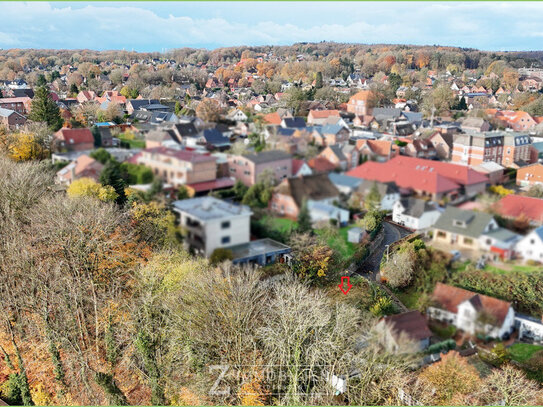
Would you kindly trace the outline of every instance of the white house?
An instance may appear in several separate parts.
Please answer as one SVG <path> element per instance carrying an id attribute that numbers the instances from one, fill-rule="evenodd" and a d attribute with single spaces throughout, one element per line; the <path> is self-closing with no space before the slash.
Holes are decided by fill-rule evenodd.
<path id="1" fill-rule="evenodd" d="M 432 295 L 432 299 L 435 305 L 428 307 L 427 313 L 431 318 L 451 324 L 464 331 L 471 334 L 482 334 L 490 337 L 502 339 L 506 337 L 513 331 L 515 323 L 515 313 L 510 303 L 505 301 L 479 294 L 466 290 L 441 283 L 437 283 Z"/>
<path id="2" fill-rule="evenodd" d="M 515 253 L 522 258 L 527 261 L 528 260 L 543 262 L 543 226 L 541 226 L 534 230 L 527 235 L 523 238 L 518 241 L 515 248 Z"/>
<path id="3" fill-rule="evenodd" d="M 365 197 L 369 194 L 375 185 L 380 197 L 380 202 L 379 207 L 381 210 L 392 211 L 394 204 L 401 198 L 400 193 L 398 188 L 394 182 L 386 183 L 382 183 L 370 180 L 364 180 L 359 186 L 356 190 L 360 193 Z"/>
<path id="4" fill-rule="evenodd" d="M 522 315 L 517 315 L 515 318 L 515 325 L 517 329 L 518 333 L 518 339 L 521 340 L 539 342 L 543 342 L 543 325 L 542 321 L 528 316 Z"/>
<path id="5" fill-rule="evenodd" d="M 414 230 L 419 230 L 431 227 L 437 220 L 441 214 L 436 204 L 432 202 L 414 198 L 398 199 L 392 208 L 392 218 L 394 222 L 402 225 Z"/>
<path id="6" fill-rule="evenodd" d="M 250 219 L 252 212 L 248 206 L 231 204 L 213 197 L 206 196 L 173 202 L 173 210 L 179 214 L 179 224 L 186 231 L 185 246 L 196 253 L 209 257 L 216 248 L 224 248 L 250 242 Z"/>
<path id="7" fill-rule="evenodd" d="M 248 118 L 246 114 L 241 110 L 239 109 L 235 109 L 227 115 L 227 118 L 230 120 L 238 122 L 243 122 L 247 120 Z"/>
<path id="8" fill-rule="evenodd" d="M 335 206 L 331 204 L 325 202 L 309 200 L 307 202 L 307 206 L 309 210 L 312 223 L 334 220 L 338 221 L 340 225 L 344 225 L 348 223 L 349 219 L 349 211 Z"/>

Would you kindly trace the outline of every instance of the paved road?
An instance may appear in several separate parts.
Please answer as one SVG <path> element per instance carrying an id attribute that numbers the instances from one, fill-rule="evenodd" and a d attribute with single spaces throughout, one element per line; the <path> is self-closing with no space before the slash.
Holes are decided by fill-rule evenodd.
<path id="1" fill-rule="evenodd" d="M 409 234 L 409 231 L 394 224 L 385 221 L 383 224 L 384 235 L 383 242 L 365 262 L 361 269 L 357 270 L 357 273 L 369 279 L 374 281 L 376 280 L 376 276 L 379 271 L 381 260 L 386 250 L 386 246 L 391 244 Z"/>

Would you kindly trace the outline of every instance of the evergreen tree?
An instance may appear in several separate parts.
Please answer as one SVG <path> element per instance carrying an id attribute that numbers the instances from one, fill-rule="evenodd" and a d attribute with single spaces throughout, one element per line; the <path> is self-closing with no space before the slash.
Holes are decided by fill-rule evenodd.
<path id="1" fill-rule="evenodd" d="M 109 160 L 106 164 L 103 169 L 100 176 L 100 181 L 104 186 L 109 185 L 113 187 L 118 196 L 115 202 L 120 205 L 124 205 L 127 199 L 125 192 L 125 189 L 127 185 L 125 180 L 122 176 L 120 165 L 117 161 L 113 160 Z"/>
<path id="2" fill-rule="evenodd" d="M 179 115 L 180 111 L 181 113 L 182 107 L 182 106 L 180 102 L 178 101 L 176 101 L 175 105 L 175 109 L 174 111 L 176 115 Z"/>
<path id="3" fill-rule="evenodd" d="M 311 219 L 309 211 L 307 204 L 307 201 L 304 200 L 300 209 L 298 216 L 298 231 L 304 233 L 302 232 L 307 232 L 312 231 L 312 226 Z"/>
<path id="4" fill-rule="evenodd" d="M 46 86 L 47 82 L 45 76 L 42 74 L 40 74 L 37 79 L 36 84 L 38 87 L 42 87 Z"/>
<path id="5" fill-rule="evenodd" d="M 74 83 L 72 83 L 70 87 L 70 93 L 74 95 L 77 95 L 79 92 L 77 85 Z"/>
<path id="6" fill-rule="evenodd" d="M 58 107 L 51 97 L 47 88 L 43 86 L 37 89 L 31 105 L 31 111 L 29 115 L 30 120 L 38 122 L 45 122 L 52 131 L 57 131 L 62 127 L 63 121 L 60 115 L 60 111 Z"/>
<path id="7" fill-rule="evenodd" d="M 321 71 L 317 72 L 315 80 L 315 88 L 319 89 L 323 87 L 323 76 Z"/>

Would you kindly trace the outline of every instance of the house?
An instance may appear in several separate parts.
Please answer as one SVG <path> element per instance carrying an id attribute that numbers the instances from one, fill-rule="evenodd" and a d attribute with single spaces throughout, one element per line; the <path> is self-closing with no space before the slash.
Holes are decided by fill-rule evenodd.
<path id="1" fill-rule="evenodd" d="M 412 157 L 431 159 L 435 158 L 437 155 L 437 153 L 434 146 L 430 140 L 419 138 L 412 139 L 410 138 L 403 138 L 398 140 L 401 142 L 406 143 L 405 147 L 399 146 L 400 152 L 402 155 L 406 155 Z"/>
<path id="2" fill-rule="evenodd" d="M 79 103 L 82 104 L 87 102 L 91 102 L 95 100 L 97 96 L 95 92 L 93 91 L 83 90 L 78 93 L 78 94 L 76 98 Z"/>
<path id="3" fill-rule="evenodd" d="M 184 246 L 190 251 L 207 257 L 211 256 L 216 249 L 225 249 L 231 252 L 233 264 L 255 263 L 263 266 L 279 260 L 284 260 L 284 256 L 290 252 L 290 247 L 270 239 L 263 239 L 250 241 L 250 218 L 252 213 L 249 207 L 244 205 L 237 205 L 208 196 L 176 201 L 172 203 L 173 211 L 179 215 L 179 224 L 185 232 Z"/>
<path id="4" fill-rule="evenodd" d="M 529 135 L 520 133 L 512 133 L 506 132 L 504 136 L 504 143 L 502 160 L 501 164 L 506 167 L 518 168 L 532 162 L 532 155 L 531 151 L 532 140 Z"/>
<path id="5" fill-rule="evenodd" d="M 464 331 L 473 335 L 479 333 L 493 338 L 504 339 L 510 335 L 514 329 L 515 313 L 510 303 L 505 301 L 441 283 L 437 283 L 432 296 L 435 306 L 428 307 L 427 312 L 430 318 L 451 324 Z"/>
<path id="6" fill-rule="evenodd" d="M 518 332 L 518 339 L 522 341 L 529 342 L 537 342 L 541 344 L 543 341 L 543 326 L 542 319 L 537 319 L 530 316 L 516 314 L 515 319 L 515 327 Z"/>
<path id="7" fill-rule="evenodd" d="M 520 239 L 520 236 L 506 229 L 499 227 L 492 215 L 486 213 L 460 209 L 449 205 L 433 225 L 433 240 L 449 246 L 472 250 L 476 252 L 480 251 L 493 253 L 502 258 L 508 259 L 512 256 L 516 242 Z"/>
<path id="8" fill-rule="evenodd" d="M 327 124 L 327 120 L 331 117 L 339 119 L 341 117 L 339 111 L 340 110 L 310 110 L 307 119 L 307 125 L 319 125 L 321 126 Z"/>
<path id="9" fill-rule="evenodd" d="M 136 111 L 139 110 L 143 110 L 144 107 L 148 107 L 151 105 L 160 105 L 160 104 L 159 100 L 155 99 L 130 99 L 126 101 L 126 105 L 125 107 L 128 114 L 131 115 Z"/>
<path id="10" fill-rule="evenodd" d="M 270 203 L 270 207 L 273 212 L 278 215 L 287 217 L 294 220 L 298 218 L 299 211 L 302 206 L 304 201 L 311 201 L 323 203 L 330 205 L 339 199 L 339 191 L 328 178 L 328 174 L 316 174 L 308 176 L 288 178 L 283 180 L 274 190 Z"/>
<path id="11" fill-rule="evenodd" d="M 513 194 L 510 194 L 500 199 L 494 206 L 494 211 L 505 218 L 517 219 L 515 218 L 523 217 L 530 221 L 531 224 L 536 225 L 543 225 L 543 199 Z"/>
<path id="12" fill-rule="evenodd" d="M 248 120 L 248 116 L 241 110 L 239 109 L 235 109 L 228 113 L 227 118 L 229 120 L 238 122 L 239 121 L 243 122 Z"/>
<path id="13" fill-rule="evenodd" d="M 418 230 L 427 229 L 433 226 L 441 214 L 441 213 L 436 204 L 430 201 L 413 198 L 405 198 L 397 200 L 392 209 L 392 219 L 394 222 L 414 230 Z"/>
<path id="14" fill-rule="evenodd" d="M 347 144 L 343 145 L 335 144 L 326 147 L 318 156 L 324 158 L 335 165 L 336 168 L 344 171 L 349 170 L 357 166 L 359 162 L 359 154 L 354 145 Z"/>
<path id="15" fill-rule="evenodd" d="M 323 146 L 328 146 L 341 143 L 346 143 L 349 139 L 350 134 L 350 130 L 338 124 L 334 124 L 332 125 L 323 125 L 320 129 L 316 129 L 313 133 L 313 138 L 316 145 Z"/>
<path id="16" fill-rule="evenodd" d="M 13 130 L 23 126 L 27 121 L 26 117 L 19 113 L 13 110 L 2 108 L 0 106 L 0 124 L 6 128 Z"/>
<path id="17" fill-rule="evenodd" d="M 465 197 L 473 197 L 485 190 L 488 179 L 483 175 L 467 167 L 448 163 L 404 156 L 398 156 L 382 163 L 369 161 L 348 172 L 347 175 L 378 182 L 394 182 L 398 187 L 406 192 L 412 191 L 422 196 L 427 196 L 436 202 L 446 197 L 451 201 L 459 200 Z"/>
<path id="18" fill-rule="evenodd" d="M 350 98 L 347 104 L 347 112 L 352 113 L 356 115 L 360 115 L 364 116 L 372 113 L 373 93 L 369 90 L 362 90 L 354 95 Z"/>
<path id="19" fill-rule="evenodd" d="M 543 164 L 536 163 L 518 169 L 516 177 L 516 184 L 522 186 L 543 185 Z"/>
<path id="20" fill-rule="evenodd" d="M 350 214 L 348 210 L 343 209 L 326 202 L 317 202 L 312 200 L 308 200 L 307 205 L 312 223 L 315 224 L 323 222 L 327 223 L 333 221 L 340 226 L 344 226 L 348 223 Z"/>
<path id="21" fill-rule="evenodd" d="M 207 150 L 224 150 L 230 148 L 231 143 L 229 137 L 226 136 L 220 131 L 216 128 L 211 128 L 203 131 L 202 134 Z"/>
<path id="22" fill-rule="evenodd" d="M 417 352 L 425 350 L 430 344 L 430 340 L 432 333 L 428 327 L 426 319 L 420 312 L 415 310 L 393 315 L 389 315 L 382 318 L 376 326 L 376 329 L 379 334 L 379 341 L 386 350 L 390 352 L 394 352 L 411 350 Z"/>
<path id="23" fill-rule="evenodd" d="M 210 196 L 205 196 L 173 202 L 172 210 L 179 215 L 179 226 L 187 232 L 184 241 L 187 249 L 208 258 L 216 248 L 223 248 L 250 242 L 250 219 L 252 212 L 248 206 L 229 203 Z"/>
<path id="24" fill-rule="evenodd" d="M 305 120 L 301 117 L 286 117 L 281 120 L 281 127 L 286 128 L 305 128 L 306 124 Z"/>
<path id="25" fill-rule="evenodd" d="M 427 138 L 432 144 L 436 152 L 437 157 L 443 160 L 449 160 L 451 156 L 453 148 L 453 138 L 452 134 L 444 133 L 438 132 L 440 131 L 435 131 Z"/>
<path id="26" fill-rule="evenodd" d="M 309 175 L 313 174 L 311 169 L 305 160 L 297 159 L 293 159 L 292 162 L 292 176 L 296 177 Z"/>
<path id="27" fill-rule="evenodd" d="M 538 262 L 543 263 L 543 226 L 541 226 L 533 230 L 527 235 L 518 241 L 516 245 L 515 250 L 516 255 L 527 261 L 529 260 Z"/>
<path id="28" fill-rule="evenodd" d="M 476 171 L 488 177 L 490 185 L 497 185 L 503 183 L 504 179 L 504 172 L 505 168 L 501 165 L 493 161 L 485 161 L 480 164 L 472 167 Z"/>
<path id="29" fill-rule="evenodd" d="M 398 155 L 400 151 L 400 148 L 393 141 L 389 140 L 378 140 L 360 139 L 356 141 L 356 147 L 359 152 L 361 157 L 365 160 L 371 160 L 381 162 L 387 161 L 392 158 Z"/>
<path id="30" fill-rule="evenodd" d="M 104 165 L 85 154 L 80 155 L 80 156 L 56 173 L 57 182 L 64 185 L 69 185 L 74 181 L 81 178 L 90 178 L 98 182 L 101 171 L 102 171 Z"/>
<path id="31" fill-rule="evenodd" d="M 478 132 L 476 133 L 486 132 L 490 130 L 490 126 L 489 122 L 479 117 L 469 117 L 464 120 L 461 125 L 461 129 L 465 132 Z"/>
<path id="32" fill-rule="evenodd" d="M 233 155 L 228 157 L 228 164 L 230 176 L 242 181 L 246 186 L 251 186 L 258 182 L 261 176 L 266 173 L 272 175 L 274 180 L 278 182 L 288 177 L 292 176 L 292 156 L 284 151 L 278 150 L 271 150 L 258 153 L 239 155 Z"/>
<path id="33" fill-rule="evenodd" d="M 26 96 L 24 97 L 0 98 L 0 108 L 12 110 L 22 115 L 26 115 L 30 112 L 32 99 Z"/>
<path id="34" fill-rule="evenodd" d="M 475 166 L 487 161 L 492 161 L 498 163 L 502 163 L 504 144 L 504 135 L 500 132 L 488 132 L 486 133 L 479 133 L 461 134 L 456 136 L 453 143 L 452 162 L 464 165 Z"/>
<path id="35" fill-rule="evenodd" d="M 334 172 L 329 172 L 328 176 L 330 180 L 339 191 L 342 194 L 346 196 L 350 196 L 359 186 L 363 181 L 361 179 Z"/>
<path id="36" fill-rule="evenodd" d="M 55 151 L 61 151 L 65 150 L 70 152 L 74 151 L 93 150 L 95 140 L 89 128 L 62 128 L 53 134 L 53 145 Z"/>
<path id="37" fill-rule="evenodd" d="M 370 180 L 363 180 L 356 189 L 355 193 L 361 197 L 361 201 L 364 201 L 373 189 L 376 188 L 380 198 L 379 209 L 383 210 L 388 211 L 392 210 L 394 205 L 401 197 L 399 189 L 394 182 L 387 182 L 383 183 Z"/>
<path id="38" fill-rule="evenodd" d="M 142 150 L 136 161 L 137 164 L 142 164 L 150 168 L 156 176 L 161 178 L 166 183 L 176 187 L 187 184 L 192 184 L 216 180 L 216 158 L 212 156 L 191 151 L 169 148 L 161 146 Z"/>

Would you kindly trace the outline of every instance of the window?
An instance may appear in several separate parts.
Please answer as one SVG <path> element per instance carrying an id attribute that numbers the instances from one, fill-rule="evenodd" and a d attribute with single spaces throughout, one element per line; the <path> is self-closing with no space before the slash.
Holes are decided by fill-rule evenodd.
<path id="1" fill-rule="evenodd" d="M 486 239 L 486 243 L 487 245 L 491 245 L 492 244 L 492 240 L 490 239 Z"/>
<path id="2" fill-rule="evenodd" d="M 464 238 L 463 240 L 464 244 L 468 245 L 472 245 L 473 244 L 473 240 L 470 238 Z"/>
<path id="3" fill-rule="evenodd" d="M 535 239 L 530 239 L 530 244 L 533 244 L 531 245 L 535 244 Z"/>
<path id="4" fill-rule="evenodd" d="M 230 236 L 225 236 L 221 238 L 221 244 L 226 244 L 230 243 Z"/>
<path id="5" fill-rule="evenodd" d="M 437 234 L 437 236 L 441 238 L 445 238 L 446 237 L 446 233 L 442 231 L 438 231 Z"/>
<path id="6" fill-rule="evenodd" d="M 230 228 L 231 224 L 230 221 L 225 221 L 221 223 L 221 229 L 225 229 Z"/>

